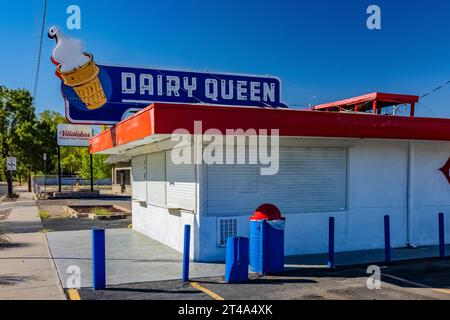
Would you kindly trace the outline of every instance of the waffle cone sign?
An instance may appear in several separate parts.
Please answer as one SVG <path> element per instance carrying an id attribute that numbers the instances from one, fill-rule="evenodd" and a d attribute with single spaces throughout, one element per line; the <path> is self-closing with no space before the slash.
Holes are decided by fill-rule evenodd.
<path id="1" fill-rule="evenodd" d="M 73 88 L 80 99 L 81 99 L 88 109 L 93 110 L 97 109 L 103 106 L 107 101 L 104 91 L 99 78 L 99 67 L 94 63 L 92 54 L 86 54 L 89 58 L 89 62 L 71 71 L 66 72 L 62 72 L 58 66 L 57 72 L 64 83 L 66 85 Z"/>

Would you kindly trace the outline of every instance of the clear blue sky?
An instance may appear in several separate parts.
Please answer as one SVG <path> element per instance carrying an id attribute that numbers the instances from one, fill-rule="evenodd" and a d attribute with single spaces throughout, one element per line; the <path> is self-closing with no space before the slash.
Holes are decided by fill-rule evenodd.
<path id="1" fill-rule="evenodd" d="M 292 1 L 272 0 L 226 0 L 221 1 L 201 0 L 148 1 L 132 0 L 123 1 L 101 0 L 48 0 L 46 27 L 58 24 L 68 35 L 84 40 L 86 51 L 94 53 L 96 60 L 104 63 L 184 69 L 275 75 L 281 78 L 283 85 L 283 102 L 303 106 L 321 103 L 374 91 L 414 94 L 423 94 L 450 79 L 450 0 L 409 1 L 405 0 L 339 0 Z M 43 0 L 23 0 L 19 1 L 2 1 L 0 5 L 0 85 L 33 89 Z M 45 36 L 42 54 L 41 71 L 36 104 L 38 110 L 51 109 L 64 113 L 58 80 L 54 75 L 55 68 L 49 59 L 54 43 Z M 438 116 L 450 118 L 450 84 L 422 101 L 431 111 L 419 104 L 417 113 L 422 116 Z M 371 4 L 378 4 L 382 11 L 382 30 L 369 31 L 366 27 L 366 8 Z M 66 9 L 71 4 L 78 4 L 82 11 L 82 30 L 68 31 L 65 24 L 67 18 Z"/>

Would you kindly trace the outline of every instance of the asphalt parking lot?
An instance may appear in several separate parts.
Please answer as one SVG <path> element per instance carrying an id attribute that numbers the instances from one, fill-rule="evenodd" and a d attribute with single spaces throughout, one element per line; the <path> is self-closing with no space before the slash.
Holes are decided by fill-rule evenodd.
<path id="1" fill-rule="evenodd" d="M 325 269 L 310 268 L 286 272 L 284 275 L 260 277 L 252 274 L 249 283 L 239 284 L 226 284 L 222 277 L 196 279 L 186 283 L 179 280 L 140 283 L 112 286 L 104 290 L 80 289 L 79 293 L 81 300 L 109 300 L 124 299 L 134 300 L 161 299 L 176 300 L 180 299 L 193 300 L 246 300 L 250 298 L 256 300 L 450 300 L 450 260 L 429 259 L 429 260 L 399 263 L 385 267 L 381 267 L 381 289 L 368 289 L 367 284 L 368 275 L 365 266 L 351 268 Z"/>

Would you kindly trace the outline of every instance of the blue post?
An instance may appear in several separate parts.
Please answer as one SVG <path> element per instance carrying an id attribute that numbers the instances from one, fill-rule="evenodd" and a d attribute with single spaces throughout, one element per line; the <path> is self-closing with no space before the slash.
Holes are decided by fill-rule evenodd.
<path id="1" fill-rule="evenodd" d="M 190 225 L 185 225 L 184 230 L 184 241 L 183 260 L 183 264 L 182 277 L 183 281 L 189 281 L 189 267 L 190 247 Z"/>
<path id="2" fill-rule="evenodd" d="M 98 290 L 105 289 L 106 285 L 106 274 L 105 251 L 105 229 L 92 229 L 92 274 L 93 276 L 92 281 L 94 290 Z"/>
<path id="3" fill-rule="evenodd" d="M 386 262 L 390 262 L 391 260 L 391 250 L 390 231 L 390 220 L 389 215 L 385 215 L 384 218 L 384 227 L 385 247 L 385 260 Z"/>
<path id="4" fill-rule="evenodd" d="M 244 237 L 229 237 L 227 240 L 226 263 L 225 272 L 225 281 L 228 283 L 239 283 L 248 281 L 249 250 L 249 239 Z"/>
<path id="5" fill-rule="evenodd" d="M 439 216 L 439 249 L 440 257 L 443 258 L 445 257 L 445 241 L 444 222 L 444 215 L 441 211 L 438 216 Z"/>
<path id="6" fill-rule="evenodd" d="M 328 267 L 330 268 L 334 268 L 335 266 L 335 253 L 334 248 L 335 234 L 334 236 L 335 219 L 334 217 L 330 217 L 329 220 L 329 243 L 328 262 Z"/>

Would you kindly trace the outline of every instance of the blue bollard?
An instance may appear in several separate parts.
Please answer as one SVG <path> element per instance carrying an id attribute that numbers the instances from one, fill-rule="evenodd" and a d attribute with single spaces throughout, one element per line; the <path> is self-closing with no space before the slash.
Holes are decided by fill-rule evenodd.
<path id="1" fill-rule="evenodd" d="M 226 261 L 225 276 L 225 281 L 228 283 L 240 283 L 248 281 L 249 252 L 249 239 L 244 237 L 229 237 L 227 240 Z"/>
<path id="2" fill-rule="evenodd" d="M 391 250 L 390 231 L 390 220 L 389 215 L 385 215 L 384 218 L 384 228 L 385 248 L 385 260 L 386 262 L 390 262 L 391 260 Z"/>
<path id="3" fill-rule="evenodd" d="M 444 220 L 444 215 L 441 211 L 438 216 L 439 220 L 439 247 L 440 257 L 443 258 L 445 257 L 445 239 Z"/>
<path id="4" fill-rule="evenodd" d="M 335 219 L 334 217 L 330 217 L 329 220 L 329 242 L 328 261 L 328 267 L 330 268 L 334 268 L 335 266 L 335 253 L 334 248 L 335 234 L 334 230 L 335 226 Z"/>
<path id="5" fill-rule="evenodd" d="M 93 276 L 92 281 L 94 290 L 98 290 L 105 289 L 106 285 L 106 279 L 105 246 L 105 229 L 92 229 L 92 274 Z"/>
<path id="6" fill-rule="evenodd" d="M 183 264 L 182 277 L 183 281 L 189 281 L 189 267 L 190 247 L 190 230 L 191 226 L 189 225 L 185 225 L 184 230 L 184 241 L 183 260 Z"/>

